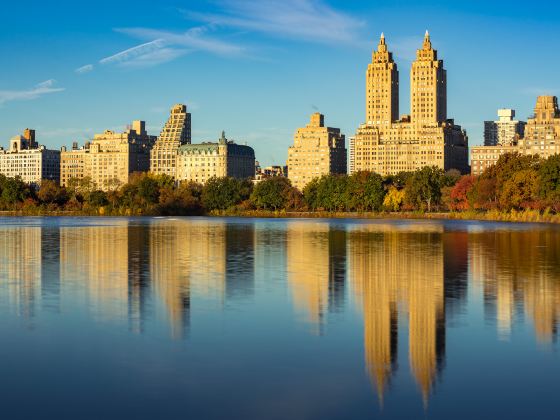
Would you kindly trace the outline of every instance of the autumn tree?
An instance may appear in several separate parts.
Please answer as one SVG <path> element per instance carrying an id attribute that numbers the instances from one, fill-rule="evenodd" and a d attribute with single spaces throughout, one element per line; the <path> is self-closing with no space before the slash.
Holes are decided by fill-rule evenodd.
<path id="1" fill-rule="evenodd" d="M 534 169 L 524 169 L 513 173 L 511 178 L 504 183 L 499 200 L 501 207 L 505 209 L 529 207 L 529 204 L 538 196 L 539 188 L 539 173 Z"/>
<path id="2" fill-rule="evenodd" d="M 471 190 L 475 184 L 476 180 L 476 177 L 469 175 L 465 175 L 460 178 L 455 184 L 452 188 L 450 194 L 450 210 L 468 210 L 471 206 L 468 195 Z"/>

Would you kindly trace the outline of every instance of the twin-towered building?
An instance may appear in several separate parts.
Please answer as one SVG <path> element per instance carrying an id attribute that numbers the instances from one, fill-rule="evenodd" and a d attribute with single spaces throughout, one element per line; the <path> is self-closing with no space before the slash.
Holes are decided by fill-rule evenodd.
<path id="1" fill-rule="evenodd" d="M 436 166 L 444 170 L 456 169 L 464 173 L 468 171 L 468 139 L 465 131 L 447 116 L 447 76 L 442 60 L 438 59 L 437 51 L 433 49 L 427 30 L 421 49 L 417 50 L 416 59 L 412 64 L 410 79 L 410 115 L 404 115 L 399 118 L 399 74 L 397 66 L 382 34 L 377 49 L 372 55 L 372 61 L 368 66 L 366 74 L 366 122 L 359 126 L 353 141 L 353 171 L 371 171 L 384 175 L 395 174 L 402 171 L 412 171 L 425 166 Z"/>
<path id="2" fill-rule="evenodd" d="M 430 37 L 427 31 L 421 49 L 417 50 L 416 59 L 412 64 L 410 79 L 411 91 L 410 114 L 399 117 L 399 71 L 382 33 L 377 49 L 372 53 L 372 60 L 366 71 L 366 122 L 360 125 L 355 135 L 350 139 L 349 172 L 370 171 L 383 175 L 395 174 L 402 171 L 413 171 L 425 166 L 436 166 L 444 170 L 456 169 L 464 173 L 468 172 L 468 139 L 465 131 L 447 116 L 447 77 L 442 60 L 438 59 L 437 51 L 432 48 Z M 323 115 L 315 114 L 307 127 L 298 129 L 294 139 L 294 145 L 289 148 L 288 171 L 292 184 L 301 189 L 314 178 L 329 174 L 346 173 L 347 154 L 344 144 L 344 138 L 339 129 L 323 127 Z"/>

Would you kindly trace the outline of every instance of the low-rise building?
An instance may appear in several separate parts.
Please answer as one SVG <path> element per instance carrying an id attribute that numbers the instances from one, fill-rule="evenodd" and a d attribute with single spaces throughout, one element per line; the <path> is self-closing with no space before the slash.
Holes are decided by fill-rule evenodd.
<path id="1" fill-rule="evenodd" d="M 345 137 L 338 128 L 325 127 L 323 114 L 313 113 L 308 125 L 297 130 L 294 137 L 294 145 L 288 148 L 288 176 L 293 186 L 302 190 L 312 179 L 331 174 L 347 174 L 347 151 L 345 145 Z"/>
<path id="2" fill-rule="evenodd" d="M 254 182 L 257 183 L 263 180 L 274 177 L 288 177 L 288 166 L 283 166 L 275 165 L 262 168 L 257 163 L 257 169 L 255 175 Z"/>
<path id="3" fill-rule="evenodd" d="M 246 145 L 239 145 L 232 141 L 228 141 L 223 131 L 221 138 L 216 142 L 205 142 L 198 144 L 185 144 L 179 147 L 177 158 L 177 181 L 192 181 L 203 184 L 213 177 L 231 177 L 240 179 L 249 178 L 253 178 L 255 174 L 255 154 L 253 149 Z"/>
<path id="4" fill-rule="evenodd" d="M 42 180 L 49 179 L 58 183 L 60 179 L 60 151 L 47 149 L 45 146 L 38 144 L 35 140 L 35 130 L 26 129 L 23 136 L 16 136 L 11 139 L 9 149 L 0 148 L 0 173 L 8 177 L 19 177 L 26 183 L 38 186 Z"/>
<path id="5" fill-rule="evenodd" d="M 471 147 L 471 174 L 478 176 L 488 168 L 494 165 L 502 155 L 509 153 L 514 153 L 518 150 L 516 146 L 499 146 L 475 146 Z"/>
<path id="6" fill-rule="evenodd" d="M 131 174 L 135 172 L 148 172 L 150 165 L 150 151 L 156 138 L 147 134 L 144 121 L 134 121 L 131 127 L 121 134 L 107 129 L 103 134 L 96 134 L 91 142 L 87 142 L 83 148 L 74 147 L 69 151 L 63 149 L 61 156 L 61 184 L 66 186 L 71 178 L 80 178 L 89 177 L 96 189 L 107 190 L 112 189 L 128 182 Z"/>

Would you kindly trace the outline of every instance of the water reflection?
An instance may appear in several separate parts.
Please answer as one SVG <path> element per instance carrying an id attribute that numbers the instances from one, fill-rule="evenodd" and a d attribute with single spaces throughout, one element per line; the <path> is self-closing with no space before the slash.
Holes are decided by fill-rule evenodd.
<path id="1" fill-rule="evenodd" d="M 443 366 L 445 351 L 445 287 L 444 276 L 445 256 L 443 243 L 444 229 L 439 225 L 407 228 L 397 230 L 375 225 L 364 225 L 352 231 L 349 236 L 352 278 L 358 298 L 362 302 L 364 321 L 364 341 L 366 365 L 381 401 L 386 387 L 396 367 L 399 305 L 405 306 L 408 317 L 408 349 L 410 369 L 426 401 L 437 374 Z"/>
<path id="2" fill-rule="evenodd" d="M 176 339 L 187 339 L 198 321 L 192 316 L 194 307 L 209 311 L 224 311 L 229 302 L 241 310 L 260 297 L 258 293 L 263 287 L 281 296 L 287 288 L 288 306 L 293 305 L 296 322 L 304 322 L 318 339 L 329 335 L 329 321 L 357 306 L 363 319 L 363 353 L 365 369 L 382 405 L 398 373 L 411 374 L 426 405 L 436 384 L 444 382 L 448 334 L 446 328 L 461 327 L 466 313 L 470 310 L 469 301 L 483 301 L 486 322 L 496 328 L 498 339 L 508 340 L 518 325 L 531 324 L 538 342 L 550 344 L 556 340 L 560 313 L 560 236 L 557 230 L 540 228 L 511 230 L 494 228 L 473 230 L 438 222 L 412 222 L 340 223 L 320 221 L 248 222 L 213 219 L 156 219 L 136 220 L 116 219 L 82 224 L 42 222 L 30 226 L 13 223 L 0 228 L 0 302 L 32 326 L 43 310 L 58 314 L 80 305 L 95 322 L 127 326 L 134 334 L 145 334 L 152 319 L 164 315 L 170 336 Z"/>
<path id="3" fill-rule="evenodd" d="M 486 314 L 489 322 L 496 318 L 499 337 L 507 339 L 511 333 L 515 317 L 526 316 L 533 322 L 537 339 L 543 343 L 549 343 L 557 338 L 557 328 L 560 315 L 560 253 L 560 236 L 556 231 L 541 230 L 517 232 L 500 231 L 472 234 L 469 239 L 470 247 L 470 260 L 473 282 L 483 289 Z"/>
<path id="4" fill-rule="evenodd" d="M 308 322 L 312 324 L 314 333 L 323 334 L 326 313 L 339 311 L 344 306 L 346 259 L 346 248 L 347 244 L 345 231 L 337 228 L 332 228 L 328 223 L 318 223 L 294 221 L 287 224 L 287 262 L 288 280 L 293 296 L 295 308 L 300 313 L 305 313 Z"/>

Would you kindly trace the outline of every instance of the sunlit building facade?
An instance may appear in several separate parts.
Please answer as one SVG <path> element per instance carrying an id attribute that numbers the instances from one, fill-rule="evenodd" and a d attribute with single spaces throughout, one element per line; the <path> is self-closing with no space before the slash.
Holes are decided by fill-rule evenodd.
<path id="1" fill-rule="evenodd" d="M 38 144 L 35 139 L 35 130 L 26 129 L 22 136 L 19 135 L 12 138 L 8 150 L 0 148 L 0 174 L 13 178 L 19 177 L 25 182 L 36 186 L 40 184 L 42 180 L 48 179 L 58 183 L 60 180 L 60 158 L 61 152 L 57 150 L 51 150 L 42 145 Z"/>
<path id="2" fill-rule="evenodd" d="M 557 97 L 553 96 L 538 96 L 533 117 L 529 118 L 524 126 L 524 136 L 521 138 L 516 137 L 512 144 L 508 144 L 493 146 L 479 146 L 471 148 L 471 170 L 473 175 L 479 175 L 487 168 L 495 164 L 501 155 L 508 153 L 519 153 L 525 155 L 537 155 L 543 158 L 547 158 L 553 155 L 560 153 L 560 112 L 558 105 Z"/>
<path id="3" fill-rule="evenodd" d="M 372 61 L 368 66 L 366 74 L 366 122 L 361 125 L 356 132 L 353 151 L 354 157 L 353 171 L 372 171 L 382 175 L 395 174 L 401 171 L 413 171 L 425 166 L 436 166 L 444 170 L 456 169 L 465 174 L 468 170 L 468 139 L 465 131 L 447 116 L 447 77 L 442 60 L 438 59 L 437 52 L 433 48 L 427 31 L 421 49 L 417 50 L 416 59 L 412 64 L 410 79 L 411 93 L 411 114 L 399 117 L 399 75 L 397 66 L 382 34 L 377 49 L 372 55 Z"/>
<path id="4" fill-rule="evenodd" d="M 223 131 L 221 138 L 216 142 L 211 142 L 196 144 L 186 144 L 179 147 L 177 159 L 177 174 L 176 178 L 179 182 L 186 181 L 192 181 L 203 184 L 213 177 L 231 177 L 240 179 L 253 178 L 255 174 L 255 155 L 254 151 L 250 146 L 237 144 L 233 141 L 227 139 Z"/>
<path id="5" fill-rule="evenodd" d="M 96 134 L 91 142 L 87 142 L 85 146 L 79 149 L 75 147 L 68 151 L 64 147 L 61 154 L 61 184 L 66 186 L 71 178 L 82 178 L 89 177 L 95 188 L 103 190 L 114 189 L 128 182 L 131 174 L 137 172 L 148 172 L 150 163 L 150 151 L 156 138 L 147 134 L 144 121 L 134 121 L 131 127 L 121 134 L 107 129 L 103 134 Z"/>
<path id="6" fill-rule="evenodd" d="M 516 145 L 519 139 L 523 137 L 525 125 L 527 123 L 515 119 L 515 110 L 511 109 L 498 109 L 498 120 L 494 121 L 484 121 L 484 146 L 511 146 Z"/>
<path id="7" fill-rule="evenodd" d="M 191 143 L 191 115 L 187 110 L 187 106 L 183 104 L 176 104 L 171 109 L 169 118 L 163 128 L 151 152 L 150 159 L 150 171 L 156 174 L 164 174 L 175 178 L 177 175 L 177 160 L 178 150 L 180 146 Z"/>
<path id="8" fill-rule="evenodd" d="M 345 145 L 345 137 L 338 128 L 325 127 L 324 116 L 318 112 L 311 115 L 310 122 L 307 126 L 297 130 L 294 137 L 294 144 L 288 148 L 288 176 L 293 186 L 301 190 L 312 180 L 324 175 L 337 174 L 345 174 L 347 170 L 347 153 Z"/>

